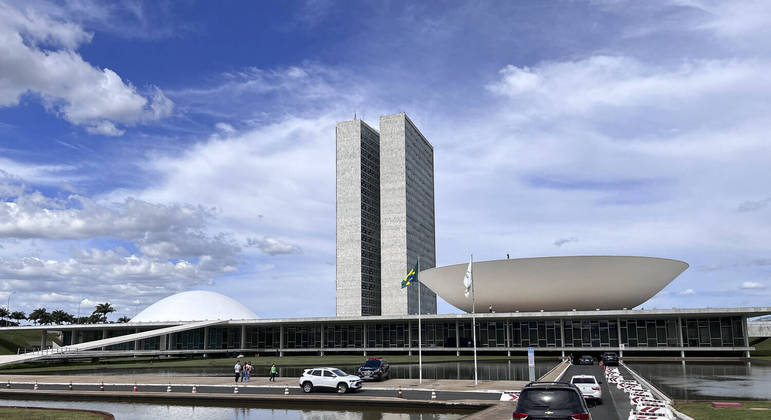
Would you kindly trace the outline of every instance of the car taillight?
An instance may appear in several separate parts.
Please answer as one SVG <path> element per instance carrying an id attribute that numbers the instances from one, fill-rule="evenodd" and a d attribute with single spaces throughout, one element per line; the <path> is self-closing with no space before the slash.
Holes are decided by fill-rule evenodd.
<path id="1" fill-rule="evenodd" d="M 580 413 L 578 414 L 572 414 L 571 417 L 572 419 L 577 420 L 589 420 L 589 418 L 590 418 L 588 413 Z"/>
<path id="2" fill-rule="evenodd" d="M 528 416 L 528 414 L 526 413 L 514 412 L 513 415 L 513 419 L 526 419 Z"/>
<path id="3" fill-rule="evenodd" d="M 592 387 L 592 390 L 600 390 L 600 388 L 598 387 Z"/>

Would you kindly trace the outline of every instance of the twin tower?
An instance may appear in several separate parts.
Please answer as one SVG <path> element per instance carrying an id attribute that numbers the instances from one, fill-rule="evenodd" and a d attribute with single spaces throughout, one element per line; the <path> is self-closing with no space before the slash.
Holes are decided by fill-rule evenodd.
<path id="1" fill-rule="evenodd" d="M 360 120 L 338 122 L 336 131 L 336 316 L 398 316 L 418 313 L 418 293 L 421 293 L 420 313 L 436 313 L 436 295 L 424 285 L 401 288 L 401 281 L 420 257 L 420 270 L 435 267 L 435 228 L 433 147 L 404 113 L 379 117 L 379 132 Z"/>

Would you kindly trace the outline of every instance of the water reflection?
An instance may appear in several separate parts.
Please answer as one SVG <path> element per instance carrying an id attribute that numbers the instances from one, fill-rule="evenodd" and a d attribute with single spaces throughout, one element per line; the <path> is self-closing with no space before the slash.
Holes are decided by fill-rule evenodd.
<path id="1" fill-rule="evenodd" d="M 105 411 L 113 414 L 116 419 L 157 419 L 161 418 L 176 419 L 207 419 L 220 420 L 230 419 L 319 420 L 333 420 L 337 419 L 350 420 L 457 420 L 467 415 L 455 413 L 399 412 L 382 412 L 375 410 L 359 410 L 355 409 L 331 410 L 239 407 L 211 407 L 143 404 L 104 402 L 37 401 L 21 400 L 0 400 L 0 406 L 25 406 L 87 409 Z"/>
<path id="2" fill-rule="evenodd" d="M 705 399 L 709 398 L 734 399 L 752 399 L 767 400 L 771 399 L 771 363 L 762 361 L 753 361 L 752 365 L 743 363 L 687 363 L 683 365 L 679 363 L 649 363 L 635 362 L 628 365 L 672 398 L 677 399 Z"/>
<path id="3" fill-rule="evenodd" d="M 100 369 L 99 371 L 74 369 L 66 371 L 59 370 L 36 373 L 56 375 L 69 374 L 98 375 L 133 375 L 137 376 L 150 375 L 173 376 L 232 376 L 232 368 L 228 367 L 181 367 L 126 369 Z M 496 361 L 478 361 L 478 379 L 483 380 L 528 380 L 529 375 L 527 361 L 498 360 Z M 423 363 L 423 379 L 473 379 L 473 361 L 457 362 Z M 391 377 L 403 379 L 419 379 L 419 369 L 418 364 L 399 364 L 391 366 Z M 556 362 L 539 360 L 536 364 L 535 371 L 536 377 L 542 376 L 555 366 Z M 279 367 L 279 377 L 299 377 L 305 368 L 295 367 Z M 359 365 L 341 365 L 337 367 L 349 373 L 356 374 Z M 253 377 L 268 377 L 268 367 L 258 367 Z"/>

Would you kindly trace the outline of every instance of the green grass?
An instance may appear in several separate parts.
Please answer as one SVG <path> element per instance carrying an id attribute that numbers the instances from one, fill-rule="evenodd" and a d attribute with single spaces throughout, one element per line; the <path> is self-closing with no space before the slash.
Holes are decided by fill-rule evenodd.
<path id="1" fill-rule="evenodd" d="M 0 354 L 16 354 L 18 348 L 30 348 L 39 346 L 40 344 L 41 333 L 38 331 L 5 331 L 0 334 Z M 48 338 L 49 342 L 53 341 L 60 344 L 57 334 L 49 333 Z"/>
<path id="2" fill-rule="evenodd" d="M 771 402 L 767 401 L 740 401 L 743 407 L 735 408 L 713 408 L 710 402 L 690 402 L 676 403 L 675 408 L 679 411 L 697 420 L 726 420 L 730 419 L 753 420 L 768 420 L 771 416 L 771 410 L 762 411 L 750 410 L 750 408 L 766 408 L 771 409 Z"/>
<path id="3" fill-rule="evenodd" d="M 197 367 L 229 367 L 233 365 L 235 360 L 231 357 L 217 358 L 176 358 L 158 359 L 147 357 L 125 357 L 117 358 L 103 359 L 95 363 L 89 362 L 70 362 L 57 364 L 42 362 L 33 362 L 0 368 L 0 373 L 6 374 L 48 372 L 79 370 L 123 369 L 146 368 Z M 246 353 L 244 358 L 237 360 L 250 361 L 256 366 L 269 366 L 275 362 L 278 366 L 309 367 L 324 365 L 358 365 L 367 359 L 359 355 L 297 356 L 272 357 L 266 356 L 257 357 L 253 354 Z M 435 355 L 423 356 L 423 363 L 473 360 L 473 356 Z M 418 356 L 396 355 L 382 355 L 390 364 L 410 363 L 418 363 Z M 477 360 L 526 360 L 526 356 L 519 356 L 513 357 L 484 355 L 479 356 Z M 553 358 L 535 358 L 547 363 L 557 363 Z M 370 355 L 367 357 L 377 357 L 377 355 Z"/>
<path id="4" fill-rule="evenodd" d="M 85 411 L 71 410 L 63 410 L 40 408 L 6 407 L 0 407 L 0 418 L 4 419 L 19 420 L 28 420 L 33 419 L 38 420 L 101 420 L 105 418 L 104 416 L 99 414 Z"/>
<path id="5" fill-rule="evenodd" d="M 757 349 L 751 352 L 751 357 L 754 358 L 767 360 L 771 360 L 771 339 L 767 338 L 759 343 L 752 345 Z"/>

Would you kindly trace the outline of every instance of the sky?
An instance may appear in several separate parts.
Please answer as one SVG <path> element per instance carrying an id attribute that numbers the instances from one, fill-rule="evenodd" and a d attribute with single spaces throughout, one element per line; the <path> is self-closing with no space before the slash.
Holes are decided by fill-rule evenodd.
<path id="1" fill-rule="evenodd" d="M 634 255 L 672 258 L 687 262 L 691 267 L 641 307 L 647 308 L 768 306 L 771 301 L 771 42 L 771 2 L 759 1 L 404 1 L 339 2 L 319 0 L 272 2 L 123 1 L 0 1 L 0 303 L 28 312 L 39 307 L 89 313 L 96 303 L 108 301 L 118 310 L 110 317 L 132 316 L 160 298 L 183 290 L 208 289 L 233 297 L 264 318 L 330 316 L 335 314 L 335 123 L 357 116 L 377 128 L 379 116 L 405 111 L 434 146 L 437 265 L 506 258 L 569 255 Z M 459 311 L 439 298 L 439 313 Z"/>

